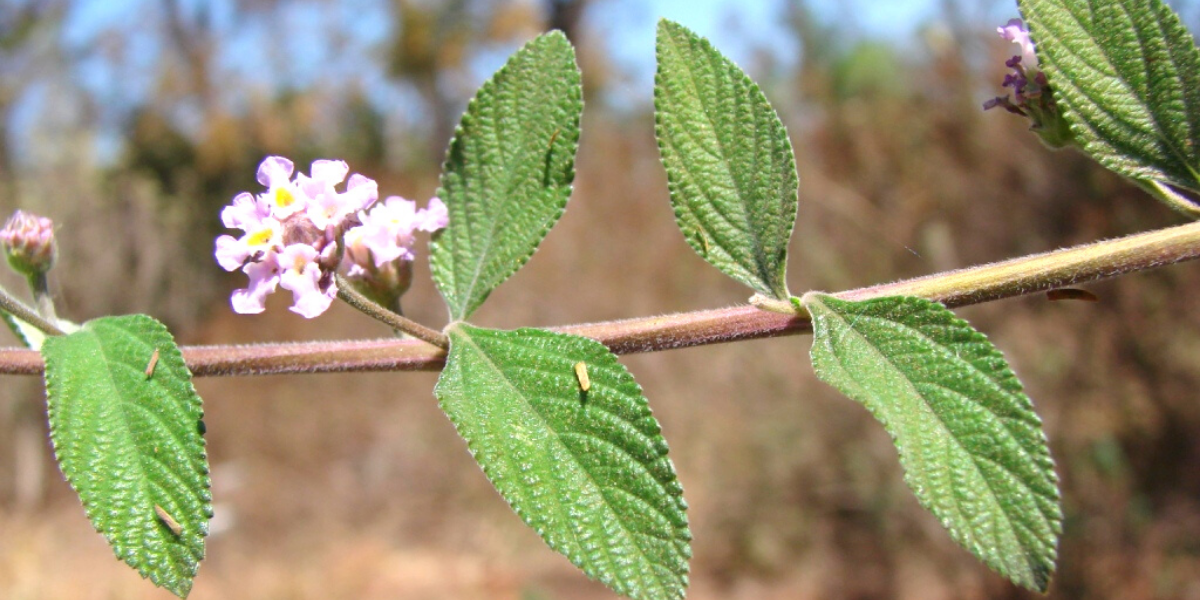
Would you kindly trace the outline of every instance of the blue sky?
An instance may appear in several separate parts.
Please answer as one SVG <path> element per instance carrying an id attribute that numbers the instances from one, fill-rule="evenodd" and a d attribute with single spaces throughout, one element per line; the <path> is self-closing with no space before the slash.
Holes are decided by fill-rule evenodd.
<path id="1" fill-rule="evenodd" d="M 652 84 L 655 26 L 659 18 L 671 19 L 706 37 L 738 64 L 748 66 L 755 51 L 768 51 L 783 65 L 793 64 L 799 55 L 799 47 L 782 22 L 788 0 L 600 0 L 593 9 L 593 24 L 608 43 L 612 58 L 632 75 L 632 86 L 649 97 Z M 918 26 L 935 16 L 939 0 L 813 0 L 809 3 L 820 21 L 833 23 L 839 20 L 853 23 L 854 34 L 891 40 L 903 46 L 905 37 L 911 36 Z"/>
<path id="2" fill-rule="evenodd" d="M 346 81 L 361 83 L 377 106 L 415 106 L 413 94 L 388 82 L 371 53 L 389 36 L 388 0 L 293 1 L 283 14 L 235 16 L 235 0 L 181 0 L 189 12 L 201 7 L 210 12 L 219 43 L 215 72 L 231 85 L 221 90 L 223 101 L 237 104 L 257 88 L 326 86 L 335 87 Z M 593 0 L 586 18 L 590 33 L 606 45 L 612 61 L 626 75 L 617 91 L 618 103 L 649 101 L 652 88 L 655 25 L 660 16 L 675 20 L 704 36 L 739 64 L 750 66 L 756 52 L 768 52 L 782 65 L 797 60 L 799 48 L 782 21 L 788 0 Z M 102 128 L 99 144 L 115 144 L 126 107 L 136 106 L 158 83 L 158 62 L 163 54 L 156 36 L 143 34 L 147 15 L 162 10 L 161 0 L 74 0 L 63 30 L 66 51 L 87 57 L 71 75 L 100 102 Z M 885 37 L 902 47 L 917 27 L 934 18 L 942 0 L 809 0 L 820 22 L 844 23 L 847 36 Z M 14 134 L 21 137 L 45 112 L 56 91 L 51 85 L 44 85 L 23 96 L 12 116 Z M 481 81 L 502 64 L 513 48 L 505 48 L 477 58 L 470 77 Z M 984 17 L 999 23 L 1016 14 L 1015 3 L 1002 0 L 958 0 L 964 6 L 990 6 L 1002 13 Z M 175 115 L 186 127 L 187 112 Z"/>
<path id="3" fill-rule="evenodd" d="M 184 0 L 188 6 L 203 6 L 212 13 L 217 30 L 239 31 L 239 35 L 227 40 L 223 57 L 224 67 L 258 73 L 269 67 L 255 63 L 253 46 L 262 44 L 262 39 L 271 39 L 296 59 L 284 66 L 291 72 L 269 74 L 288 79 L 295 85 L 308 85 L 318 73 L 349 69 L 362 64 L 352 55 L 387 37 L 386 0 L 349 0 L 333 3 L 293 2 L 294 8 L 285 12 L 285 22 L 263 23 L 234 23 L 233 0 Z M 798 51 L 780 22 L 787 0 L 594 0 L 588 14 L 589 22 L 605 40 L 617 65 L 638 70 L 652 65 L 655 24 L 660 16 L 674 20 L 707 37 L 738 62 L 746 61 L 753 50 L 766 48 L 786 61 Z M 914 27 L 933 16 L 939 0 L 815 0 L 812 7 L 823 21 L 852 20 L 860 34 L 898 39 L 910 34 Z M 158 0 L 78 0 L 66 23 L 67 44 L 81 49 L 94 45 L 96 33 L 107 28 L 122 28 L 138 22 L 145 11 L 158 11 Z M 355 31 L 349 52 L 342 61 L 321 52 L 321 45 L 308 42 L 319 39 L 330 18 L 338 21 L 342 27 Z M 131 70 L 148 72 L 158 53 L 146 36 L 137 36 L 135 24 L 127 40 Z M 81 76 L 99 79 L 108 77 L 103 68 L 93 68 Z M 130 93 L 139 87 L 139 82 L 126 80 Z"/>

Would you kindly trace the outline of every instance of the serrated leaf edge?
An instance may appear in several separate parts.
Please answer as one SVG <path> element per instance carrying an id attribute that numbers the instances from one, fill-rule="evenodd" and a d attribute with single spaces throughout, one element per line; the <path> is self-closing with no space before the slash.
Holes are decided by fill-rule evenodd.
<path id="1" fill-rule="evenodd" d="M 580 559 L 567 553 L 567 549 L 554 542 L 552 537 L 546 535 L 547 531 L 531 522 L 531 515 L 525 509 L 514 504 L 505 492 L 495 485 L 495 474 L 490 464 L 486 465 L 476 460 L 482 471 L 511 509 L 553 550 L 566 558 L 590 578 L 600 582 L 613 591 L 631 598 L 638 590 L 632 589 L 621 581 L 614 578 L 615 568 L 605 573 L 590 573 Z M 674 573 L 668 567 L 652 560 L 645 554 L 640 545 L 632 544 L 642 556 L 647 564 L 656 566 L 653 572 L 659 590 L 676 590 L 674 583 L 677 579 L 681 585 L 676 593 L 670 594 L 669 598 L 679 600 L 685 597 L 689 582 L 690 564 L 685 561 L 683 573 Z M 688 527 L 686 515 L 687 504 L 682 495 L 677 477 L 671 481 L 678 487 L 679 493 L 672 493 L 671 488 L 664 485 L 663 489 L 676 503 L 685 520 L 684 527 Z M 459 427 L 458 423 L 451 420 L 456 430 L 467 445 L 469 452 L 473 458 L 478 457 L 478 442 L 467 438 Z M 641 386 L 619 362 L 614 360 L 614 364 L 628 375 L 636 394 L 645 400 L 644 392 Z M 645 462 L 619 448 L 616 448 L 641 468 L 651 477 L 657 480 Z M 530 405 L 528 410 L 540 419 L 548 430 L 553 431 L 560 439 L 562 434 L 546 423 L 540 412 Z M 661 452 L 657 459 L 665 458 L 670 463 L 671 471 L 676 472 L 673 462 L 667 455 L 667 446 L 665 440 L 661 443 Z M 568 336 L 603 346 L 590 338 L 546 330 L 536 330 L 557 335 Z M 628 529 L 618 520 L 627 538 L 632 541 L 641 536 L 641 532 Z M 579 469 L 592 481 L 597 490 L 605 488 L 595 481 L 586 469 Z M 666 570 L 671 580 L 664 586 L 661 573 Z M 623 416 L 604 411 L 613 418 L 629 423 Z M 690 544 L 683 547 L 685 558 L 691 558 Z M 560 441 L 560 445 L 573 456 L 570 446 Z M 606 498 L 605 503 L 610 513 L 617 514 Z M 691 541 L 690 530 L 686 540 L 670 540 L 676 545 L 681 541 Z M 614 445 L 602 438 L 592 438 L 602 442 L 609 447 Z M 443 398 L 439 394 L 438 400 L 445 413 Z M 523 397 L 513 387 L 514 396 Z M 571 535 L 577 535 L 576 530 L 571 530 Z M 486 352 L 479 351 L 481 355 L 488 356 Z M 616 488 L 624 493 L 626 489 Z M 496 366 L 498 372 L 503 370 Z M 604 352 L 610 352 L 605 347 Z"/>
<path id="2" fill-rule="evenodd" d="M 957 326 L 958 331 L 969 331 L 969 338 L 961 342 L 965 344 L 981 344 L 990 350 L 987 354 L 998 355 L 1003 363 L 995 377 L 977 368 L 966 360 L 962 363 L 992 384 L 995 389 L 1012 398 L 1015 393 L 1005 388 L 1001 380 L 1008 380 L 1014 385 L 1041 433 L 1041 448 L 1048 451 L 1044 454 L 1031 455 L 1026 448 L 1018 444 L 1023 455 L 1047 473 L 1054 493 L 1052 498 L 1046 498 L 1060 509 L 1049 515 L 1039 509 L 1040 517 L 1046 521 L 1056 539 L 1062 532 L 1061 494 L 1058 489 L 1058 481 L 1048 450 L 1048 441 L 1041 427 L 1041 420 L 1037 416 L 1017 377 L 999 352 L 983 333 L 971 327 L 969 323 L 946 309 L 948 325 Z M 1030 574 L 1035 578 L 1031 582 L 1018 579 L 1000 564 L 984 559 L 982 551 L 987 548 L 977 540 L 967 540 L 956 527 L 952 527 L 948 517 L 937 514 L 941 510 L 920 494 L 914 493 L 919 503 L 938 519 L 954 540 L 990 567 L 1017 583 L 1042 592 L 1046 592 L 1057 558 L 1057 545 L 1038 543 L 1034 553 L 1025 552 Z M 1020 519 L 1015 520 L 1006 502 L 1002 503 L 991 485 L 990 477 L 979 467 L 980 460 L 992 463 L 985 458 L 969 451 L 945 424 L 944 418 L 930 407 L 928 411 L 936 419 L 947 439 L 951 439 L 970 460 L 980 479 L 989 484 L 987 491 L 995 506 L 999 507 L 1011 532 L 1026 529 L 1015 525 Z M 884 427 L 901 457 L 901 463 L 905 464 L 904 475 L 905 482 L 915 492 L 920 488 L 907 467 L 907 449 L 893 430 L 893 424 L 870 404 L 842 390 L 846 394 L 864 406 Z M 928 341 L 931 346 L 943 349 L 945 345 L 929 338 L 922 332 L 906 324 L 884 319 L 886 323 L 902 327 L 914 335 Z M 1010 478 L 1019 484 L 1023 492 L 1033 497 L 1043 495 L 1002 465 L 996 464 L 997 468 L 1014 477 Z M 1013 436 L 1008 421 L 990 407 L 979 405 L 981 409 L 986 411 Z M 814 312 L 810 306 L 811 299 L 823 299 L 821 294 L 809 293 L 799 300 L 810 313 Z M 914 388 L 906 375 L 905 383 L 910 386 L 910 392 L 928 406 L 923 394 Z M 884 355 L 868 342 L 866 346 L 888 364 L 895 361 Z M 916 298 L 934 307 L 946 308 L 938 303 Z M 1043 565 L 1033 562 L 1040 557 L 1050 565 L 1048 569 Z M 970 401 L 969 397 L 956 390 L 951 390 L 955 395 Z M 847 328 L 866 341 L 851 323 Z M 815 327 L 813 344 L 829 342 L 818 339 Z M 857 391 L 861 394 L 867 394 L 860 384 Z M 877 317 L 858 315 L 862 318 L 872 319 Z M 835 296 L 826 296 L 837 300 Z M 817 369 L 816 360 L 813 369 Z"/>
<path id="3" fill-rule="evenodd" d="M 680 197 L 680 182 L 665 165 L 667 157 L 679 154 L 664 144 L 663 110 L 658 92 L 662 85 L 662 64 L 660 56 L 655 73 L 655 93 L 654 97 L 656 142 L 667 174 L 669 195 L 675 218 L 688 245 L 702 258 L 727 275 L 760 293 L 779 300 L 788 300 L 791 296 L 787 286 L 787 242 L 782 245 L 783 254 L 780 258 L 781 272 L 776 274 L 758 272 L 744 267 L 718 244 L 714 250 L 707 242 L 708 233 L 701 228 L 688 231 L 683 226 L 684 213 L 694 213 Z M 798 180 L 794 150 L 786 128 L 763 91 L 743 69 L 717 49 L 708 39 L 693 32 L 679 23 L 666 19 L 659 19 L 656 54 L 662 53 L 663 37 L 680 34 L 691 37 L 703 48 L 711 52 L 734 71 L 737 81 L 751 93 L 750 101 L 773 116 L 782 133 L 782 149 L 790 165 L 790 179 L 797 187 L 785 201 L 793 210 L 787 211 L 790 218 L 789 235 L 794 230 L 798 201 Z M 712 263 L 708 255 L 715 250 L 720 251 L 739 272 L 730 272 L 729 268 Z M 763 257 L 767 255 L 762 236 L 752 235 L 752 256 Z M 726 224 L 734 225 L 721 211 L 717 210 Z M 720 163 L 727 171 L 730 160 Z M 714 132 L 718 128 L 709 120 L 710 127 Z"/>
<path id="4" fill-rule="evenodd" d="M 1044 37 L 1045 29 L 1040 19 L 1029 19 L 1029 4 L 1023 0 L 1019 3 L 1022 14 L 1030 24 L 1040 60 L 1054 91 L 1064 97 L 1058 105 L 1077 140 L 1083 140 L 1082 148 L 1087 154 L 1107 169 L 1135 180 L 1156 181 L 1193 190 L 1200 189 L 1200 173 L 1184 151 L 1166 134 L 1160 117 L 1153 109 L 1142 115 L 1155 133 L 1155 139 L 1191 174 L 1191 181 L 1180 181 L 1163 165 L 1147 163 L 1142 156 L 1130 158 L 1130 152 L 1125 148 L 1132 140 L 1110 140 L 1101 134 L 1100 127 L 1091 125 L 1092 120 L 1085 118 L 1073 106 L 1080 102 L 1093 105 L 1112 121 L 1121 123 L 1139 134 L 1144 129 L 1133 125 L 1110 109 L 1105 108 L 1081 87 L 1064 75 L 1055 62 L 1046 59 L 1042 48 L 1043 42 L 1048 48 L 1059 47 L 1073 59 L 1091 66 L 1093 71 L 1100 73 L 1101 69 L 1061 41 L 1062 36 L 1055 35 L 1052 40 Z M 1151 1 L 1152 17 L 1157 28 L 1192 37 L 1178 16 L 1165 3 Z M 1101 41 L 1092 40 L 1092 44 L 1104 58 L 1103 64 L 1124 89 L 1133 89 L 1133 84 L 1117 74 L 1108 50 Z M 1188 107 L 1186 101 L 1186 92 L 1181 90 L 1179 99 L 1185 112 L 1200 112 L 1200 105 Z M 1171 55 L 1170 40 L 1162 40 L 1161 52 Z M 1200 67 L 1200 55 L 1193 38 L 1192 51 L 1196 63 Z M 1074 19 L 1075 14 L 1065 7 L 1059 9 Z"/>
<path id="5" fill-rule="evenodd" d="M 572 99 L 579 99 L 582 106 L 581 75 L 579 71 L 574 49 L 566 35 L 562 31 L 554 30 L 529 41 L 511 57 L 508 62 L 488 78 L 469 101 L 461 119 L 456 125 L 441 166 L 442 175 L 448 172 L 451 159 L 468 123 L 474 121 L 473 113 L 483 92 L 493 90 L 499 85 L 499 81 L 508 75 L 510 63 L 521 53 L 534 49 L 537 45 L 562 42 L 567 44 L 574 67 L 571 87 Z M 511 263 L 509 271 L 489 290 L 473 302 L 470 293 L 465 294 L 458 306 L 454 306 L 446 299 L 451 321 L 464 321 L 485 302 L 492 292 L 524 266 L 530 260 L 553 227 L 565 213 L 566 201 L 564 201 L 553 216 L 547 220 L 534 240 L 535 242 L 527 253 Z M 571 143 L 574 149 L 571 154 L 577 154 L 579 141 L 582 112 L 575 114 L 572 132 L 561 140 Z M 433 250 L 446 230 L 442 229 L 431 235 L 430 262 L 439 262 Z M 464 289 L 474 290 L 486 261 L 481 260 L 475 265 L 471 284 Z M 576 172 L 574 157 L 569 169 L 567 201 L 569 200 Z M 438 196 L 444 197 L 445 183 L 439 181 Z M 496 235 L 489 235 L 484 245 L 489 246 L 495 241 Z M 499 224 L 492 223 L 493 234 Z M 436 280 L 437 267 L 433 266 Z"/>
<path id="6" fill-rule="evenodd" d="M 195 562 L 178 585 L 174 584 L 160 576 L 160 571 L 152 571 L 147 564 L 135 565 L 129 561 L 133 558 L 118 554 L 113 536 L 97 527 L 95 518 L 97 507 L 91 502 L 84 499 L 78 487 L 79 481 L 74 474 L 69 474 L 60 466 L 60 471 L 79 499 L 89 521 L 98 533 L 104 538 L 118 559 L 137 571 L 144 578 L 181 598 L 185 598 L 189 595 L 205 553 L 203 542 L 200 547 L 200 556 L 194 556 Z M 57 410 L 56 403 L 52 399 L 59 395 L 57 379 L 50 376 L 51 363 L 56 359 L 44 356 L 47 366 L 44 376 L 47 399 L 47 414 L 49 423 L 55 423 L 53 415 Z M 211 479 L 208 474 L 206 441 L 201 434 L 201 458 L 205 465 L 201 494 L 203 510 L 210 519 L 212 515 L 211 492 Z M 161 360 L 176 360 L 181 364 L 185 364 L 180 351 L 173 341 L 173 337 L 159 321 L 149 317 L 154 324 L 162 328 L 158 333 L 164 333 L 173 343 L 159 348 Z M 50 428 L 50 439 L 57 463 L 60 450 L 60 431 L 53 424 Z M 196 533 L 201 539 L 208 536 L 207 522 L 201 522 Z M 189 376 L 186 383 L 190 394 L 196 398 L 200 398 Z M 141 480 L 149 479 L 139 460 L 131 467 L 142 473 Z M 80 326 L 75 326 L 68 336 L 85 330 L 90 322 Z M 157 506 L 146 509 L 153 512 Z M 151 495 L 143 490 L 142 495 Z"/>

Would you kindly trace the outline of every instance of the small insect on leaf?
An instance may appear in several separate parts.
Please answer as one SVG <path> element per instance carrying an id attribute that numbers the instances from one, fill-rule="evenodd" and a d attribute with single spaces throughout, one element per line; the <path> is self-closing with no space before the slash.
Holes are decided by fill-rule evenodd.
<path id="1" fill-rule="evenodd" d="M 1078 300 L 1090 302 L 1099 302 L 1099 297 L 1095 294 L 1086 290 L 1075 288 L 1062 288 L 1047 291 L 1047 299 L 1051 301 L 1066 300 Z"/>
<path id="2" fill-rule="evenodd" d="M 145 370 L 145 375 L 146 379 L 150 379 L 154 372 L 156 366 L 159 359 L 159 351 L 156 347 L 151 356 L 148 364 Z"/>
<path id="3" fill-rule="evenodd" d="M 156 514 L 163 524 L 167 526 L 176 537 L 182 535 L 183 529 L 181 525 L 164 509 L 160 505 L 155 505 L 154 508 Z"/>
<path id="4" fill-rule="evenodd" d="M 590 381 L 586 365 L 583 361 L 575 363 L 574 369 L 581 391 L 586 392 L 590 391 Z"/>
<path id="5" fill-rule="evenodd" d="M 554 131 L 550 139 L 548 146 L 549 149 L 552 149 L 555 142 L 561 131 L 561 128 Z"/>

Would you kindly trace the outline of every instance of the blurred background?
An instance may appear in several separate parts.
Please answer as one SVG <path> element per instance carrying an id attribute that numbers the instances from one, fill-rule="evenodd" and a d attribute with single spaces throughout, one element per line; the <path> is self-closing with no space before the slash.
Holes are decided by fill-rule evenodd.
<path id="1" fill-rule="evenodd" d="M 380 183 L 381 191 L 423 201 L 433 194 L 445 145 L 471 93 L 519 45 L 548 28 L 564 29 L 577 47 L 587 98 L 575 191 L 567 213 L 528 266 L 495 293 L 474 321 L 493 327 L 555 325 L 718 307 L 743 302 L 750 293 L 695 257 L 675 228 L 652 132 L 653 24 L 663 15 L 709 37 L 762 85 L 790 130 L 801 176 L 800 211 L 791 251 L 790 288 L 832 291 L 949 269 L 1175 224 L 1179 217 L 1078 154 L 1045 150 L 1017 117 L 980 106 L 1002 91 L 1003 61 L 1017 51 L 994 31 L 1017 11 L 1012 1 L 631 0 L 1 0 L 0 5 L 0 210 L 23 208 L 54 218 L 61 241 L 56 286 L 60 314 L 78 321 L 110 313 L 148 312 L 169 323 L 182 344 L 383 337 L 383 328 L 346 308 L 309 322 L 287 311 L 283 296 L 259 316 L 232 315 L 226 298 L 244 277 L 222 272 L 210 257 L 220 209 L 238 191 L 255 189 L 254 170 L 264 154 L 285 154 L 304 167 L 315 157 L 341 158 Z M 493 491 L 432 399 L 433 373 L 198 379 L 205 402 L 217 518 L 191 598 L 541 599 L 614 597 L 540 542 Z M 689 502 L 695 540 L 691 598 L 1029 598 L 957 547 L 905 487 L 892 445 L 866 411 L 815 380 L 807 361 L 808 338 L 789 338 L 625 357 L 663 426 Z M 1045 421 L 1063 490 L 1066 521 L 1051 598 L 1200 598 L 1200 326 L 1198 265 L 1185 264 L 1090 286 L 1099 303 L 1048 302 L 1040 295 L 961 310 L 1008 355 Z M 39 379 L 7 376 L 0 383 L 0 598 L 169 598 L 115 559 L 51 461 Z M 438 328 L 446 317 L 422 259 L 405 311 Z M 1196 1 L 1173 3 L 1193 31 L 1200 22 Z"/>

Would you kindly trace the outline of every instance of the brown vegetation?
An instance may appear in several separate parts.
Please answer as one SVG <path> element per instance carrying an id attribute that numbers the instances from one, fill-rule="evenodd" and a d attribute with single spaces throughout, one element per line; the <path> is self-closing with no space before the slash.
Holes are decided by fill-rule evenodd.
<path id="1" fill-rule="evenodd" d="M 530 533 L 490 487 L 432 398 L 433 373 L 202 379 L 196 384 L 205 401 L 217 518 L 192 598 L 610 598 Z M 1011 115 L 979 110 L 1002 70 L 971 68 L 980 58 L 997 68 L 1010 49 L 978 42 L 987 31 L 931 29 L 907 56 L 872 41 L 806 59 L 796 72 L 757 71 L 791 131 L 801 175 L 801 208 L 791 251 L 791 288 L 836 290 L 1025 254 L 1170 224 L 1178 217 L 1077 153 L 1049 153 Z M 695 542 L 691 598 L 1030 598 L 959 549 L 907 489 L 888 437 L 863 409 L 815 380 L 807 361 L 808 338 L 795 337 L 625 357 L 664 427 L 688 499 Z M 1200 317 L 1194 306 L 1200 282 L 1191 263 L 1092 286 L 1099 303 L 1050 302 L 1042 295 L 961 310 L 1008 355 L 1043 417 L 1063 489 L 1066 523 L 1051 598 L 1196 598 L 1200 596 Z M 346 308 L 307 323 L 277 302 L 258 318 L 230 314 L 223 299 L 238 279 L 220 276 L 208 256 L 218 207 L 250 183 L 262 153 L 343 156 L 391 192 L 422 199 L 434 191 L 435 173 L 397 161 L 379 128 L 385 117 L 360 98 L 339 101 L 335 126 L 319 131 L 309 118 L 332 100 L 302 91 L 257 99 L 245 111 L 209 113 L 200 132 L 184 135 L 154 106 L 134 115 L 119 165 L 29 168 L 0 206 L 38 209 L 60 222 L 63 312 L 82 319 L 107 312 L 145 311 L 168 319 L 186 344 L 383 336 L 384 329 Z M 708 266 L 687 247 L 672 220 L 649 112 L 606 110 L 594 101 L 585 119 L 576 189 L 566 214 L 529 265 L 498 290 L 474 320 L 492 327 L 555 325 L 714 307 L 745 301 L 749 292 Z M 37 381 L 6 377 L 0 392 L 0 598 L 169 598 L 112 558 L 53 465 L 44 436 Z M 446 317 L 424 267 L 420 266 L 405 308 L 419 322 L 440 326 Z M 395 76 L 436 63 L 394 63 Z"/>

